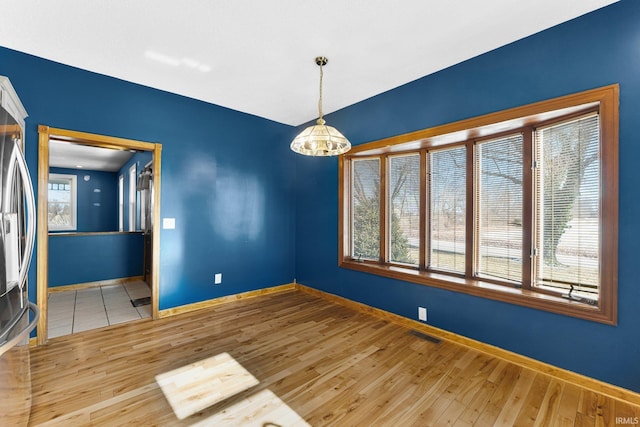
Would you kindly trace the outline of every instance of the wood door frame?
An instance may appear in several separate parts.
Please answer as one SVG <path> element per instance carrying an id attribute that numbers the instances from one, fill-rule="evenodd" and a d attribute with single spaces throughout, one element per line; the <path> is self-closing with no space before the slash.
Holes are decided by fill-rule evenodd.
<path id="1" fill-rule="evenodd" d="M 160 211 L 161 165 L 161 144 L 134 140 L 76 131 L 54 128 L 44 125 L 39 125 L 38 170 L 37 251 L 37 304 L 40 309 L 41 313 L 37 326 L 37 345 L 46 344 L 48 337 L 48 238 L 48 213 L 46 207 L 48 203 L 49 153 L 49 142 L 51 137 L 73 143 L 110 149 L 148 151 L 153 153 L 153 178 L 155 189 L 153 197 L 154 208 L 152 213 L 154 226 L 152 232 L 152 243 L 151 302 L 152 319 L 159 319 L 159 281 Z"/>

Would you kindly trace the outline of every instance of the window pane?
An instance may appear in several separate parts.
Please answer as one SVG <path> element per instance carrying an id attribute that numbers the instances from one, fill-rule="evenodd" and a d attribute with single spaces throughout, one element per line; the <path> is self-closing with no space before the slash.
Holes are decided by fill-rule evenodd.
<path id="1" fill-rule="evenodd" d="M 352 201 L 352 257 L 359 259 L 371 259 L 378 260 L 380 255 L 380 164 L 379 159 L 353 160 L 351 193 Z"/>
<path id="2" fill-rule="evenodd" d="M 119 175 L 118 192 L 118 201 L 119 205 L 118 216 L 119 231 L 124 231 L 124 175 Z"/>
<path id="3" fill-rule="evenodd" d="M 429 156 L 430 161 L 429 168 L 430 177 L 429 184 L 430 205 L 429 216 L 430 220 L 429 267 L 461 273 L 465 273 L 465 245 L 466 183 L 466 148 L 463 146 L 455 148 L 431 152 Z"/>
<path id="4" fill-rule="evenodd" d="M 389 183 L 390 213 L 389 218 L 390 224 L 389 228 L 390 238 L 390 261 L 417 265 L 419 260 L 420 218 L 420 157 L 418 153 L 413 155 L 390 157 L 389 162 Z"/>
<path id="5" fill-rule="evenodd" d="M 477 203 L 476 224 L 477 246 L 476 251 L 476 274 L 483 276 L 521 282 L 522 244 L 522 212 L 523 136 L 520 134 L 480 143 L 476 145 L 476 199 Z"/>
<path id="6" fill-rule="evenodd" d="M 72 175 L 56 174 L 50 174 L 48 186 L 48 228 L 51 230 L 76 230 L 76 210 L 75 205 L 76 201 L 75 186 L 76 177 Z"/>
<path id="7" fill-rule="evenodd" d="M 599 145 L 599 117 L 595 114 L 590 116 L 538 130 L 536 136 L 538 163 L 536 194 L 536 240 L 537 252 L 534 285 L 568 289 L 570 284 L 577 285 L 578 290 L 597 294 L 599 271 L 600 212 L 599 205 L 600 194 Z"/>
<path id="8" fill-rule="evenodd" d="M 137 194 L 136 185 L 137 181 L 136 176 L 136 164 L 134 163 L 129 170 L 129 195 L 128 199 L 129 215 L 129 224 L 128 231 L 136 231 L 137 208 L 136 204 L 137 198 Z"/>

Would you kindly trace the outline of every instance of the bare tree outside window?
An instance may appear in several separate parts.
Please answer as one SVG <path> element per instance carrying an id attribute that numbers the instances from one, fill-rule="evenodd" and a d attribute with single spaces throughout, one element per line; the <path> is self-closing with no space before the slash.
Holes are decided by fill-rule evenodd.
<path id="1" fill-rule="evenodd" d="M 369 259 L 378 260 L 380 252 L 380 159 L 354 160 L 352 184 L 352 257 L 356 259 Z M 405 213 L 411 210 L 408 206 L 415 203 L 409 195 L 414 184 L 407 184 L 420 178 L 415 176 L 416 165 L 415 160 L 405 160 L 395 163 L 400 165 L 395 172 L 391 192 L 392 205 L 398 206 L 399 210 L 392 209 L 391 216 L 391 259 L 396 262 L 412 264 L 417 262 L 417 253 L 409 248 L 409 236 L 414 232 L 408 227 L 404 227 L 401 223 Z M 419 175 L 419 161 L 416 168 Z"/>
<path id="2" fill-rule="evenodd" d="M 559 286 L 575 285 L 584 291 L 597 292 L 599 269 L 599 228 L 600 214 L 599 210 L 600 188 L 599 154 L 600 140 L 599 118 L 597 114 L 541 129 L 536 132 L 536 140 L 538 163 L 536 192 L 537 196 L 536 215 L 537 219 L 538 259 L 535 283 Z"/>
<path id="3" fill-rule="evenodd" d="M 355 160 L 353 165 L 352 194 L 352 256 L 357 259 L 378 259 L 380 254 L 380 159 L 375 159 Z"/>

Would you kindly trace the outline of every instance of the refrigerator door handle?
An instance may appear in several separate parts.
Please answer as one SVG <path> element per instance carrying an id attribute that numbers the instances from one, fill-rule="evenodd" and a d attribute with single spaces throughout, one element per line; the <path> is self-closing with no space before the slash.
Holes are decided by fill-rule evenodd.
<path id="1" fill-rule="evenodd" d="M 26 328 L 22 331 L 9 340 L 5 342 L 0 344 L 0 356 L 6 352 L 25 339 L 35 327 L 39 319 L 40 311 L 38 307 L 34 303 L 30 302 L 28 304 L 28 308 L 34 313 L 34 317 Z M 21 319 L 18 317 L 12 327 Z"/>
<path id="2" fill-rule="evenodd" d="M 17 162 L 18 169 L 21 175 L 25 198 L 26 198 L 26 223 L 27 228 L 25 249 L 20 267 L 19 282 L 19 286 L 23 287 L 28 273 L 28 269 L 31 259 L 35 241 L 35 199 L 32 182 L 24 156 L 16 140 L 14 140 L 14 148 L 13 152 Z"/>

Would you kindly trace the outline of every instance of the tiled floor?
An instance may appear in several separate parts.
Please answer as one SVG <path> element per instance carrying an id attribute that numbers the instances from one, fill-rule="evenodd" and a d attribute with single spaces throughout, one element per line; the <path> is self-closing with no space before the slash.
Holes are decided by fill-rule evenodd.
<path id="1" fill-rule="evenodd" d="M 148 285 L 141 281 L 133 281 L 122 284 L 108 285 L 85 289 L 49 293 L 48 310 L 48 337 L 51 338 L 120 323 L 151 317 L 151 305 L 133 307 L 131 300 L 150 296 L 150 290 Z"/>

